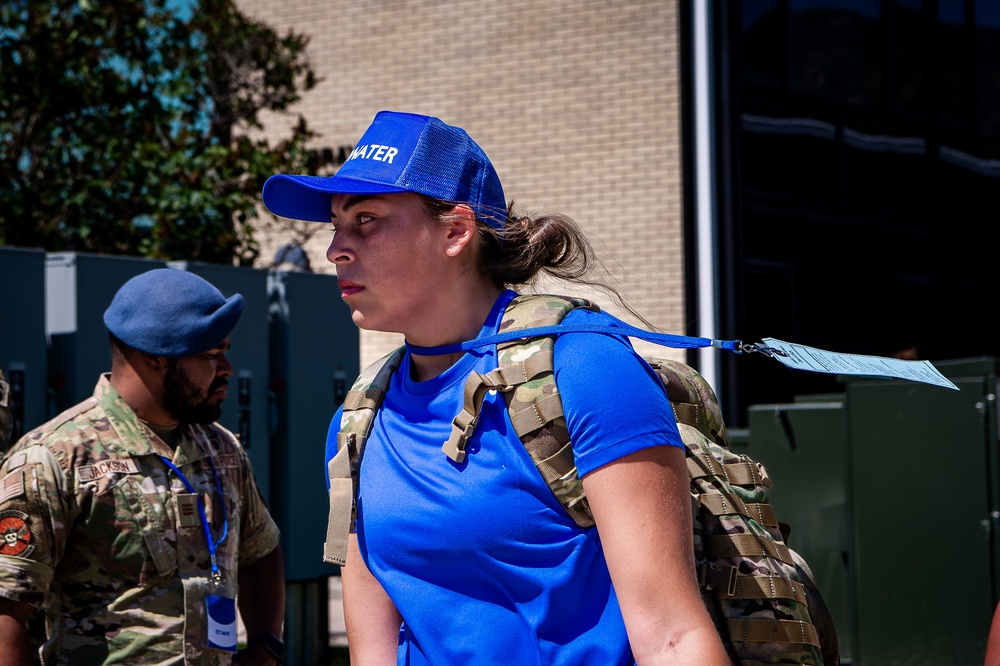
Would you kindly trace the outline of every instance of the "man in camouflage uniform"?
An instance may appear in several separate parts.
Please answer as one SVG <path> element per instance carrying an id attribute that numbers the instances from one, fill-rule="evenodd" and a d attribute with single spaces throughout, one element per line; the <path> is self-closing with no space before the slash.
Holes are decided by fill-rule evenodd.
<path id="1" fill-rule="evenodd" d="M 104 316 L 112 340 L 112 370 L 100 378 L 93 396 L 22 437 L 0 463 L 0 662 L 8 665 L 34 663 L 26 622 L 36 608 L 45 610 L 48 639 L 39 652 L 44 664 L 274 664 L 283 649 L 279 639 L 284 612 L 284 577 L 278 530 L 262 500 L 247 456 L 231 433 L 216 423 L 232 369 L 226 358 L 230 334 L 242 313 L 243 300 L 239 293 L 227 299 L 205 280 L 181 269 L 155 269 L 131 279 L 119 290 Z M 236 654 L 236 590 L 239 610 L 251 645 Z"/>

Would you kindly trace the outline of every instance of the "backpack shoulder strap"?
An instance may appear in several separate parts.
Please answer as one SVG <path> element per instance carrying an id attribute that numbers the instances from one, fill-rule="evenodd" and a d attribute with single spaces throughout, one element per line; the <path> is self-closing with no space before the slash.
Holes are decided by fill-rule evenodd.
<path id="1" fill-rule="evenodd" d="M 524 380 L 511 391 L 504 394 L 513 427 L 549 487 L 570 516 L 580 526 L 586 528 L 594 526 L 594 520 L 577 471 L 572 447 L 554 374 L 554 336 L 503 343 L 497 347 L 498 367 L 509 368 L 508 375 L 516 368 L 523 368 Z M 599 312 L 598 306 L 584 299 L 545 295 L 523 296 L 513 301 L 505 314 L 500 330 L 524 329 L 557 324 L 574 309 L 581 308 Z"/>
<path id="2" fill-rule="evenodd" d="M 338 432 L 338 451 L 328 464 L 328 477 L 330 481 L 328 525 L 323 559 L 327 562 L 341 565 L 345 564 L 348 534 L 355 528 L 358 490 L 358 473 L 366 442 L 372 427 L 375 415 L 381 404 L 393 373 L 397 370 L 405 354 L 405 347 L 400 347 L 369 366 L 358 377 L 344 400 L 340 428 Z"/>
<path id="3" fill-rule="evenodd" d="M 466 383 L 463 410 L 455 417 L 450 438 L 442 448 L 447 455 L 457 462 L 463 462 L 465 455 L 465 447 L 475 428 L 484 397 L 489 390 L 497 390 L 504 394 L 513 427 L 546 482 L 577 524 L 587 528 L 594 524 L 577 472 L 560 399 L 555 385 L 553 357 L 555 336 L 540 336 L 497 344 L 497 369 L 485 374 L 471 373 Z M 571 310 L 582 308 L 598 311 L 599 307 L 585 299 L 548 295 L 521 295 L 512 300 L 505 309 L 499 332 L 558 325 Z"/>
<path id="4" fill-rule="evenodd" d="M 396 349 L 372 364 L 362 371 L 345 397 L 342 410 L 341 426 L 338 435 L 338 451 L 344 447 L 349 435 L 355 435 L 366 439 L 370 431 L 375 414 L 379 408 L 391 381 L 391 377 L 398 368 L 405 354 L 405 346 Z"/>

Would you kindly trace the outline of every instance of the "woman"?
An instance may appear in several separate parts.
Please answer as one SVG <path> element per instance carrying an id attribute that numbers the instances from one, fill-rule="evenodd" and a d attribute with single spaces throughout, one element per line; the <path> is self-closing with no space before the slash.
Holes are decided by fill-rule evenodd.
<path id="1" fill-rule="evenodd" d="M 502 395 L 487 396 L 464 462 L 450 460 L 440 449 L 462 404 L 464 382 L 473 370 L 484 373 L 497 367 L 494 348 L 440 355 L 407 353 L 392 378 L 365 450 L 359 478 L 356 533 L 351 534 L 342 574 L 345 613 L 352 664 L 649 664 L 729 664 L 729 659 L 702 601 L 694 576 L 690 503 L 684 453 L 668 401 L 649 368 L 622 337 L 576 333 L 559 336 L 555 345 L 556 376 L 580 474 L 597 526 L 582 530 L 566 515 L 511 428 Z M 591 253 L 580 231 L 566 217 L 519 218 L 509 212 L 496 171 L 479 146 L 462 130 L 426 116 L 381 111 L 334 178 L 276 175 L 264 185 L 264 202 L 275 215 L 331 223 L 335 232 L 326 257 L 336 265 L 342 296 L 359 328 L 403 333 L 408 346 L 432 347 L 470 340 L 496 332 L 514 286 L 527 284 L 541 272 L 583 283 Z M 566 324 L 607 316 L 576 310 L 566 318 Z M 594 391 L 593 386 L 624 386 L 629 391 Z M 328 445 L 328 461 L 335 451 L 335 436 Z M 330 432 L 340 428 L 339 411 Z"/>

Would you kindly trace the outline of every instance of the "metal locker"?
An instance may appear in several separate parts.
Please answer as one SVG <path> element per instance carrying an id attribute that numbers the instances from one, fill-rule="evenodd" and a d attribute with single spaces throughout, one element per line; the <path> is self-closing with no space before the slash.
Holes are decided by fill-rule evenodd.
<path id="1" fill-rule="evenodd" d="M 51 416 L 48 401 L 48 367 L 45 318 L 45 252 L 40 250 L 0 247 L 0 365 L 11 387 L 9 399 L 14 422 L 11 441 L 44 422 Z"/>
<path id="2" fill-rule="evenodd" d="M 847 415 L 843 396 L 828 396 L 823 399 L 783 404 L 751 406 L 748 411 L 749 441 L 746 452 L 764 466 L 775 483 L 767 492 L 779 520 L 792 526 L 788 545 L 806 559 L 834 619 L 842 662 L 849 665 L 855 655 L 853 550 L 851 534 L 850 473 Z"/>
<path id="3" fill-rule="evenodd" d="M 46 329 L 49 336 L 49 375 L 56 413 L 63 411 L 92 395 L 100 374 L 110 371 L 110 348 L 108 332 L 103 322 L 103 315 L 119 288 L 128 280 L 141 273 L 166 266 L 164 262 L 138 258 L 66 252 L 48 254 L 46 258 Z"/>
<path id="4" fill-rule="evenodd" d="M 267 270 L 185 261 L 168 262 L 168 267 L 191 272 L 205 279 L 221 291 L 226 298 L 239 292 L 244 298 L 244 309 L 239 322 L 230 337 L 232 347 L 226 355 L 234 370 L 229 380 L 229 393 L 222 406 L 221 424 L 238 436 L 252 463 L 256 480 L 265 500 L 269 503 L 274 500 L 271 484 L 270 416 L 272 409 L 268 392 L 268 352 L 269 348 Z"/>

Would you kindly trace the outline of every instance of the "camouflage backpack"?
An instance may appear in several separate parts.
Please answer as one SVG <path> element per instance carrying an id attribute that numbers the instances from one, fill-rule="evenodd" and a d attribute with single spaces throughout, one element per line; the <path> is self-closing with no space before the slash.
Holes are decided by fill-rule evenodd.
<path id="1" fill-rule="evenodd" d="M 732 657 L 742 666 L 780 663 L 837 666 L 840 656 L 832 619 L 805 561 L 785 544 L 787 528 L 777 522 L 765 490 L 773 484 L 762 465 L 729 449 L 721 411 L 712 387 L 690 366 L 668 359 L 646 358 L 666 388 L 686 451 L 692 501 L 697 576 L 705 603 Z M 595 525 L 575 464 L 553 371 L 554 336 L 514 340 L 497 345 L 498 369 L 482 375 L 473 371 L 466 383 L 464 409 L 454 418 L 451 436 L 442 449 L 459 463 L 464 458 L 466 443 L 473 433 L 484 396 L 491 389 L 504 393 L 512 425 L 547 483 L 573 520 L 584 529 Z M 363 371 L 344 401 L 337 455 L 330 461 L 331 506 L 324 560 L 342 565 L 347 536 L 355 517 L 358 472 L 365 441 L 391 376 L 403 358 L 405 348 L 398 349 Z M 587 300 L 557 296 L 535 295 L 515 297 L 505 310 L 500 332 L 557 325 L 573 308 L 599 309 Z"/>

